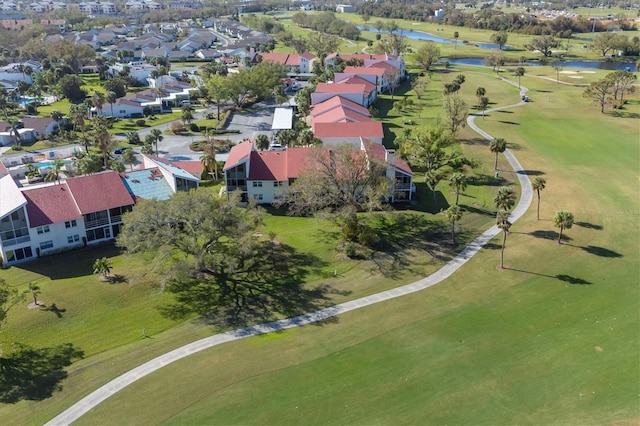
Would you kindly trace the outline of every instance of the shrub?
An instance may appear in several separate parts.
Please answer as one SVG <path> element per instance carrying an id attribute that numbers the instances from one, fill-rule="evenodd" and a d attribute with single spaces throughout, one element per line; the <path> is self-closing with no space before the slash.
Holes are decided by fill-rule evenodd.
<path id="1" fill-rule="evenodd" d="M 140 127 L 145 126 L 146 123 L 144 119 L 139 119 L 135 121 L 135 124 Z"/>
<path id="2" fill-rule="evenodd" d="M 348 242 L 344 245 L 343 249 L 343 253 L 346 257 L 351 258 L 355 257 L 356 255 L 356 246 L 353 242 Z"/>
<path id="3" fill-rule="evenodd" d="M 184 133 L 186 129 L 183 123 L 179 121 L 175 121 L 173 122 L 172 122 L 170 127 L 173 134 L 179 134 Z"/>
<path id="4" fill-rule="evenodd" d="M 190 126 L 190 131 L 195 132 L 200 132 L 200 127 L 195 123 L 191 123 Z"/>

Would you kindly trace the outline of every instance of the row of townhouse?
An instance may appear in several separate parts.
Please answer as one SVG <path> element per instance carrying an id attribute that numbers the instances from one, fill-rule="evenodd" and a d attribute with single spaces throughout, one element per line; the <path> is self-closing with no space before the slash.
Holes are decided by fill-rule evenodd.
<path id="1" fill-rule="evenodd" d="M 170 197 L 173 193 L 197 188 L 199 179 L 176 164 L 151 156 L 143 156 L 143 169 L 120 175 L 114 171 L 107 171 L 95 174 L 70 178 L 57 183 L 20 187 L 4 165 L 0 163 L 0 256 L 3 265 L 7 266 L 44 255 L 64 251 L 114 239 L 121 230 L 123 213 L 131 210 L 138 200 L 154 198 L 162 200 Z"/>
<path id="2" fill-rule="evenodd" d="M 78 9 L 80 12 L 92 15 L 112 15 L 117 13 L 117 9 L 115 4 L 110 2 L 92 1 L 90 2 L 82 2 L 77 5 Z"/>
<path id="3" fill-rule="evenodd" d="M 102 115 L 120 118 L 129 118 L 142 117 L 147 109 L 152 113 L 162 113 L 168 111 L 170 112 L 172 107 L 180 106 L 184 102 L 189 102 L 192 91 L 199 90 L 187 83 L 178 81 L 173 77 L 169 76 L 162 76 L 157 79 L 163 82 L 160 86 L 157 80 L 150 79 L 153 86 L 158 86 L 124 97 L 117 99 L 112 108 L 109 106 L 104 106 L 102 111 L 93 111 Z"/>
<path id="4" fill-rule="evenodd" d="M 314 62 L 319 61 L 318 57 L 308 52 L 301 54 L 277 53 L 265 53 L 261 54 L 262 60 L 271 62 L 280 63 L 286 67 L 290 76 L 299 75 L 311 75 Z"/>
<path id="5" fill-rule="evenodd" d="M 396 157 L 395 151 L 386 149 L 383 145 L 384 129 L 380 122 L 373 120 L 368 109 L 376 99 L 377 95 L 388 89 L 392 82 L 399 82 L 405 75 L 403 60 L 386 55 L 361 55 L 347 55 L 346 59 L 359 59 L 365 65 L 357 67 L 346 67 L 342 73 L 336 73 L 332 83 L 319 83 L 311 95 L 312 109 L 307 119 L 315 136 L 323 141 L 323 149 L 330 151 L 332 146 L 348 143 L 356 147 L 368 160 L 385 164 L 390 185 L 389 201 L 394 202 L 411 200 L 413 189 L 413 172 L 406 161 Z M 306 167 L 313 167 L 307 162 L 312 148 L 299 147 L 286 149 L 282 151 L 257 151 L 253 142 L 247 141 L 233 147 L 224 167 L 227 194 L 240 190 L 244 200 L 252 199 L 261 204 L 274 203 L 280 197 L 285 197 L 289 187 Z M 305 70 L 310 70 L 314 59 L 313 55 L 265 54 L 263 60 L 281 63 L 289 67 L 300 67 L 300 59 L 307 59 Z M 329 64 L 337 60 L 337 53 L 329 57 Z"/>
<path id="6" fill-rule="evenodd" d="M 299 147 L 289 148 L 283 151 L 258 151 L 253 141 L 245 141 L 233 147 L 223 168 L 227 194 L 240 190 L 243 202 L 251 199 L 260 204 L 271 204 L 286 196 L 289 188 L 307 167 L 312 167 L 310 154 L 314 148 L 306 147 Z M 411 199 L 413 184 L 413 172 L 406 161 L 396 157 L 394 150 L 387 150 L 379 143 L 360 137 L 358 146 L 360 154 L 366 157 L 369 162 L 377 162 L 385 165 L 390 185 L 389 198 L 391 202 L 406 201 Z M 330 152 L 331 148 L 328 146 L 323 148 Z"/>

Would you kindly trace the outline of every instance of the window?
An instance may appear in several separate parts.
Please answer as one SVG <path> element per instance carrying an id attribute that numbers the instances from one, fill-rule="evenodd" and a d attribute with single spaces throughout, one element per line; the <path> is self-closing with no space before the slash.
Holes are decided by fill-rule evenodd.
<path id="1" fill-rule="evenodd" d="M 25 248 L 21 248 L 7 251 L 6 254 L 7 262 L 11 262 L 24 259 L 29 258 L 33 256 L 31 247 L 23 247 Z"/>
<path id="2" fill-rule="evenodd" d="M 75 227 L 77 226 L 77 221 L 75 220 L 70 220 L 72 221 L 67 221 L 65 222 L 65 226 L 66 228 Z"/>
<path id="3" fill-rule="evenodd" d="M 256 200 L 263 200 L 263 194 L 253 194 L 253 198 Z"/>
<path id="4" fill-rule="evenodd" d="M 253 184 L 254 189 L 256 187 L 261 187 L 263 186 L 261 181 L 258 182 L 254 181 Z"/>
<path id="5" fill-rule="evenodd" d="M 101 228 L 98 228 L 90 230 L 87 230 L 87 240 L 90 241 L 99 240 L 112 237 L 111 236 L 110 227 L 105 227 Z"/>
<path id="6" fill-rule="evenodd" d="M 67 238 L 68 243 L 79 242 L 79 235 L 75 234 L 77 235 L 69 236 Z"/>
<path id="7" fill-rule="evenodd" d="M 50 230 L 49 225 L 45 225 L 36 228 L 37 234 L 41 234 L 50 232 Z"/>
<path id="8" fill-rule="evenodd" d="M 40 243 L 40 249 L 42 250 L 46 250 L 52 248 L 53 248 L 53 241 L 51 240 L 43 242 Z"/>

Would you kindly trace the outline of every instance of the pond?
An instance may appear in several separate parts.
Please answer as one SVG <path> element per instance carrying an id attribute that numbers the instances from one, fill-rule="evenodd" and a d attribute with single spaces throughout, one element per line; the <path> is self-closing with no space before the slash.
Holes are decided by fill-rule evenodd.
<path id="1" fill-rule="evenodd" d="M 403 29 L 399 30 L 399 34 L 412 40 L 424 40 L 444 44 L 453 44 L 464 45 L 463 41 L 440 37 L 421 31 Z M 487 49 L 499 49 L 499 45 L 492 43 L 470 43 L 480 48 Z M 357 26 L 362 31 L 367 31 L 377 33 L 378 31 L 376 28 L 364 26 Z M 380 33 L 388 34 L 389 30 L 381 30 Z M 503 50 L 509 50 L 509 46 L 503 46 Z"/>
<path id="2" fill-rule="evenodd" d="M 577 61 L 563 61 L 563 68 L 596 69 L 616 71 L 629 71 L 633 72 L 637 71 L 636 64 L 634 63 L 621 62 Z M 486 66 L 486 60 L 482 58 L 459 58 L 457 59 L 441 59 L 440 63 L 448 62 L 453 65 L 461 65 Z M 545 63 L 540 61 L 525 61 L 523 66 L 536 66 L 551 65 L 551 60 Z M 519 63 L 508 63 L 504 66 L 515 66 L 520 65 Z"/>

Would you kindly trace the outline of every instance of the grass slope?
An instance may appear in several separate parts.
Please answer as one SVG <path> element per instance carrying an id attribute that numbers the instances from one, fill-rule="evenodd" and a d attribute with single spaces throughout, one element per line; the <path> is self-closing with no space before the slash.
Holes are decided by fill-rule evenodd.
<path id="1" fill-rule="evenodd" d="M 638 163 L 637 124 L 603 114 L 578 99 L 582 89 L 563 86 L 553 87 L 541 81 L 539 88 L 552 91 L 555 108 L 538 101 L 512 112 L 509 125 L 488 117 L 484 127 L 515 144 L 516 154 L 526 169 L 540 171 L 549 183 L 543 194 L 542 221 L 535 221 L 534 208 L 514 226 L 508 240 L 507 271 L 496 272 L 498 253 L 491 246 L 445 283 L 427 291 L 341 316 L 336 323 L 250 339 L 210 350 L 163 369 L 118 394 L 80 420 L 81 425 L 125 417 L 132 423 L 200 424 L 209 423 L 234 424 L 403 424 L 428 423 L 564 424 L 605 423 L 638 418 L 639 365 L 636 358 L 640 348 L 638 297 Z M 550 218 L 561 207 L 574 212 L 578 223 L 568 233 L 568 243 L 558 247 Z M 189 398 L 175 393 L 176 389 L 188 389 Z"/>

